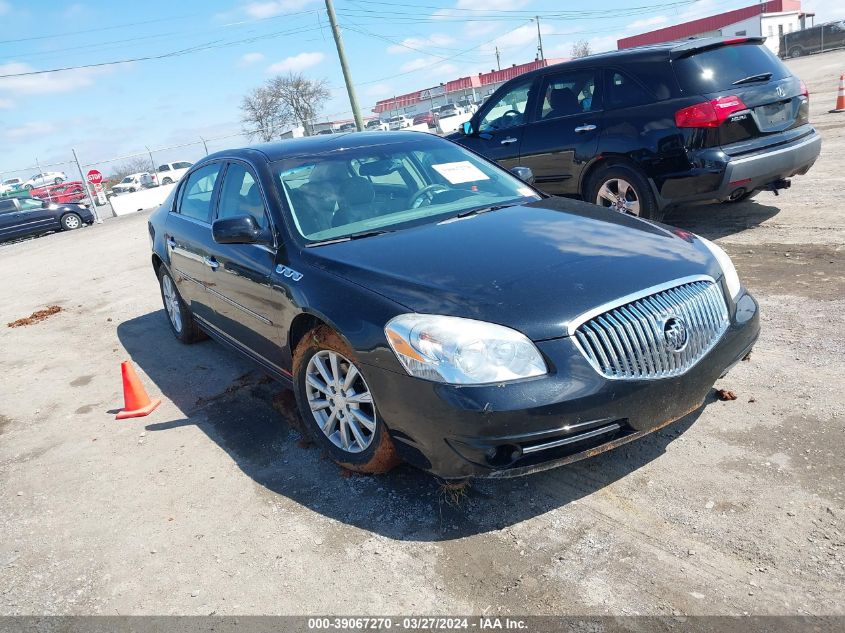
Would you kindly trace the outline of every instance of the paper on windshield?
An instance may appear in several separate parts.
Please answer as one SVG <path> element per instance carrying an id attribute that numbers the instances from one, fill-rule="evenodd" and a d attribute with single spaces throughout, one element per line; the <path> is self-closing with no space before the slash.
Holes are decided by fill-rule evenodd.
<path id="1" fill-rule="evenodd" d="M 459 184 L 469 182 L 484 180 L 489 180 L 489 177 L 474 165 L 468 161 L 460 161 L 456 162 L 446 163 L 432 165 L 432 168 L 442 175 L 446 180 L 452 184 Z"/>

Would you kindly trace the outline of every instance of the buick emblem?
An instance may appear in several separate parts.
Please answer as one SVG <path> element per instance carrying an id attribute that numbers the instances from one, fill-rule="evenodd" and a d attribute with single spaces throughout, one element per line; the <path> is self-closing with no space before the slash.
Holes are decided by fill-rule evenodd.
<path id="1" fill-rule="evenodd" d="M 668 348 L 674 352 L 678 353 L 684 350 L 688 342 L 688 336 L 687 327 L 682 319 L 675 317 L 671 317 L 665 321 L 663 330 L 664 338 Z"/>
<path id="2" fill-rule="evenodd" d="M 782 98 L 785 97 L 785 91 L 783 87 L 781 86 L 777 86 L 776 88 L 776 92 L 778 96 Z"/>

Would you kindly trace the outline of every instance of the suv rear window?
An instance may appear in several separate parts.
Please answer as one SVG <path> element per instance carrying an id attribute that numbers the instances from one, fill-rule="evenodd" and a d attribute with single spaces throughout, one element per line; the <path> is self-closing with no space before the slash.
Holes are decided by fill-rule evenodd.
<path id="1" fill-rule="evenodd" d="M 742 44 L 723 46 L 698 52 L 674 61 L 675 74 L 682 90 L 687 93 L 696 94 L 705 94 L 734 88 L 733 82 L 747 77 L 764 73 L 772 73 L 771 81 L 779 80 L 789 76 L 789 71 L 785 66 L 768 48 L 761 44 Z"/>

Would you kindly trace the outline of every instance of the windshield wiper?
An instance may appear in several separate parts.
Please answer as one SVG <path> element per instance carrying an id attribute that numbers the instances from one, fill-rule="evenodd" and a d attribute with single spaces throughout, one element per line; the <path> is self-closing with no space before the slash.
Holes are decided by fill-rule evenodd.
<path id="1" fill-rule="evenodd" d="M 732 85 L 738 85 L 760 81 L 768 81 L 772 77 L 773 73 L 771 72 L 765 72 L 745 77 L 733 82 Z"/>
<path id="2" fill-rule="evenodd" d="M 353 234 L 346 236 L 336 238 L 332 238 L 320 241 L 312 242 L 306 245 L 308 248 L 349 241 L 370 237 L 393 232 L 389 230 L 373 230 Z"/>
<path id="3" fill-rule="evenodd" d="M 494 211 L 513 206 L 516 204 L 512 202 L 511 203 L 477 207 L 462 211 L 454 216 L 456 218 L 462 218 L 487 212 Z"/>

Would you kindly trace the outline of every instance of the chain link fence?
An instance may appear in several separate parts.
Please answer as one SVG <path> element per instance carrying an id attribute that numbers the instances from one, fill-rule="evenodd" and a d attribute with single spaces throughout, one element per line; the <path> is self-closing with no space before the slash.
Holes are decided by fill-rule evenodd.
<path id="1" fill-rule="evenodd" d="M 781 35 L 779 43 L 779 55 L 783 58 L 791 58 L 839 49 L 845 47 L 845 20 L 824 23 Z"/>

